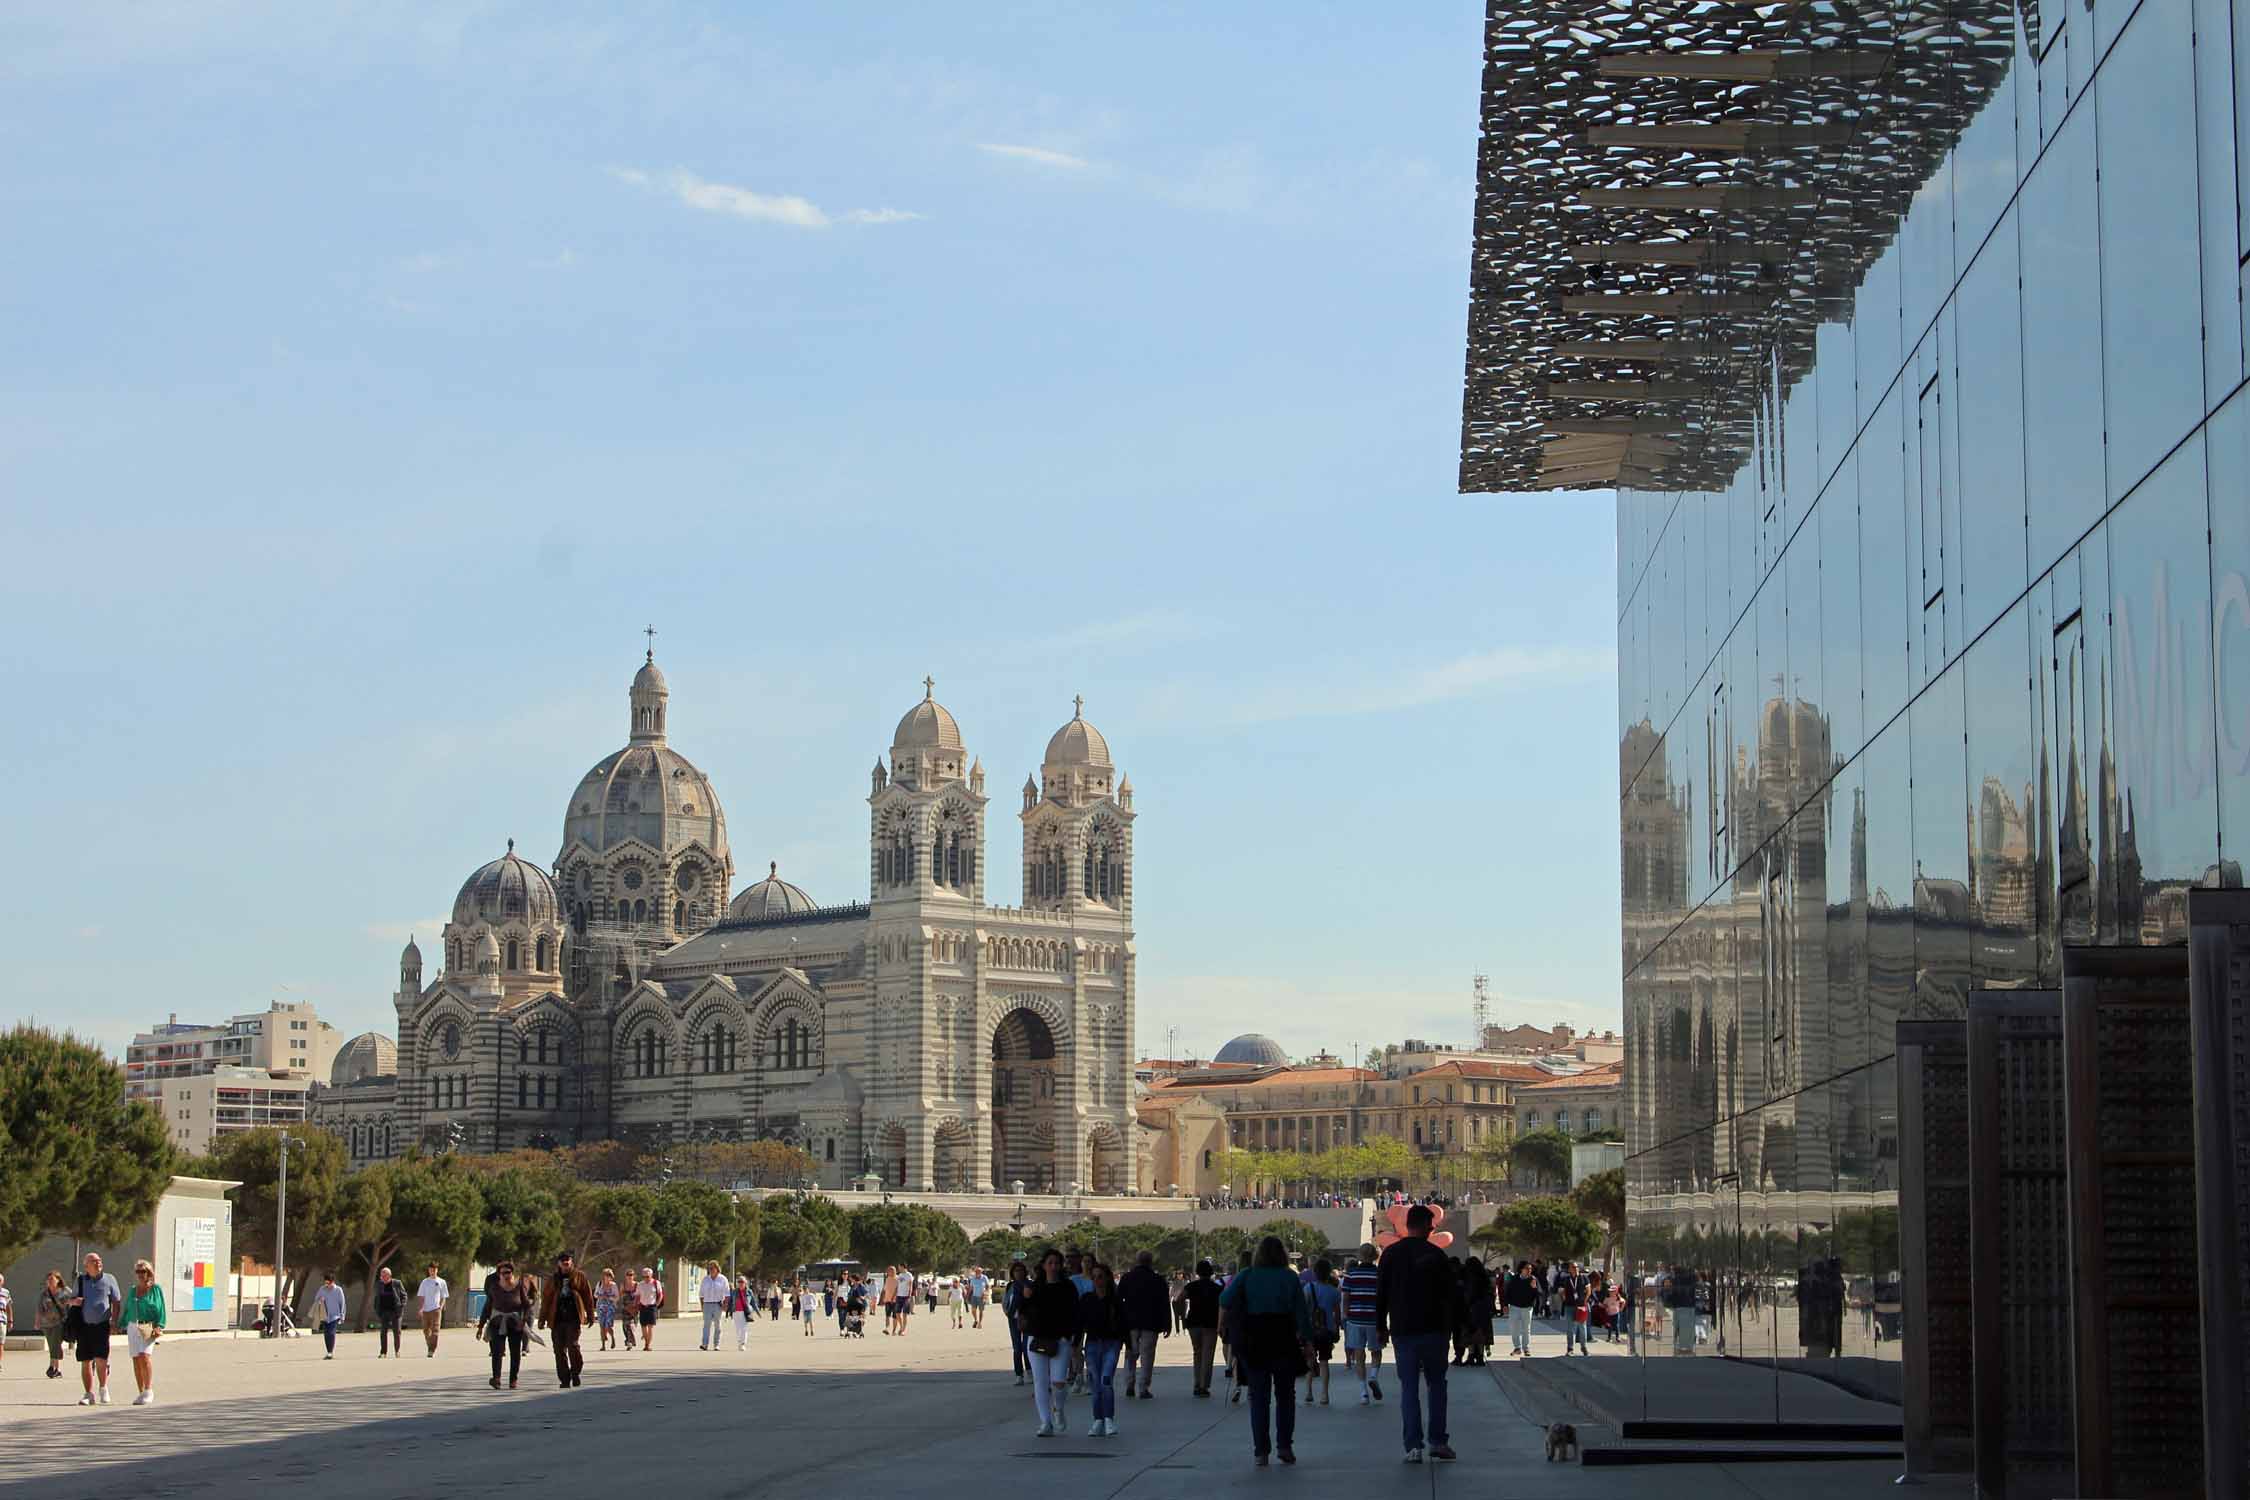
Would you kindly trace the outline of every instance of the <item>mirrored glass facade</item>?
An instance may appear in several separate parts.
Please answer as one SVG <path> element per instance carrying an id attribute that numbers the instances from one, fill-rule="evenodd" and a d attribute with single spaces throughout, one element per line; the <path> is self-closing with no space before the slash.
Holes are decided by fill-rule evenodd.
<path id="1" fill-rule="evenodd" d="M 1949 147 L 1891 213 L 1856 205 L 1871 259 L 1849 294 L 1778 337 L 1740 467 L 1723 489 L 1618 491 L 1621 829 L 1630 1265 L 1637 1275 L 1694 1267 L 1700 1304 L 1692 1322 L 1645 1304 L 1639 1320 L 1644 1358 L 1732 1354 L 1885 1404 L 1898 1401 L 1902 1320 L 1896 1022 L 1964 1016 L 1972 990 L 2056 987 L 2063 944 L 2179 944 L 2190 885 L 2237 885 L 2250 829 L 2250 396 L 2244 395 L 2245 150 L 2250 150 L 2250 19 L 2221 0 L 2051 0 L 1993 6 L 1877 5 L 1898 48 L 1949 46 L 1963 12 L 1987 12 L 1979 75 L 1952 98 L 1889 99 L 1888 122 L 1948 116 Z M 1833 1412 L 1803 1380 L 1776 1376 L 1741 1415 L 1789 1418 Z M 1652 1417 L 1677 1384 L 1648 1379 Z M 1742 164 L 1786 184 L 1790 163 Z M 1843 152 L 1901 149 L 1860 135 Z"/>

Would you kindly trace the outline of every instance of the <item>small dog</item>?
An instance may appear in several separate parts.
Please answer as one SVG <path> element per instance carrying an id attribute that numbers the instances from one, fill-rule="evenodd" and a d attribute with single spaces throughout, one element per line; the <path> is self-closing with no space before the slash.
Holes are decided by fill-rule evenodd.
<path id="1" fill-rule="evenodd" d="M 1546 1435 L 1546 1457 L 1549 1462 L 1568 1461 L 1579 1456 L 1579 1441 L 1574 1425 L 1566 1422 L 1556 1422 L 1549 1425 Z"/>

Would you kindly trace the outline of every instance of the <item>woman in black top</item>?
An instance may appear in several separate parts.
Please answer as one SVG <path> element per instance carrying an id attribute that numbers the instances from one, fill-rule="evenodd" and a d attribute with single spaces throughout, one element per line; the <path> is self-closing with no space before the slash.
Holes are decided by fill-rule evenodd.
<path id="1" fill-rule="evenodd" d="M 1195 1277 L 1181 1289 L 1182 1320 L 1193 1350 L 1194 1396 L 1210 1397 L 1214 1354 L 1218 1339 L 1220 1286 L 1214 1278 L 1212 1262 L 1207 1259 L 1198 1262 Z"/>
<path id="2" fill-rule="evenodd" d="M 1469 1315 L 1457 1333 L 1456 1364 L 1483 1365 L 1492 1339 L 1492 1310 L 1494 1306 L 1494 1288 L 1492 1276 L 1478 1257 L 1469 1257 L 1461 1268 L 1462 1288 Z"/>
<path id="3" fill-rule="evenodd" d="M 1019 1320 L 1025 1337 L 1041 1437 L 1054 1435 L 1067 1423 L 1066 1398 L 1070 1350 L 1079 1334 L 1079 1293 L 1065 1274 L 1062 1252 L 1049 1247 L 1040 1257 L 1038 1274 L 1021 1297 Z"/>
<path id="4" fill-rule="evenodd" d="M 536 1289 L 529 1278 L 519 1278 L 511 1262 L 502 1260 L 486 1287 L 486 1303 L 477 1328 L 477 1338 L 489 1341 L 491 1352 L 491 1387 L 499 1390 L 503 1353 L 508 1357 L 508 1388 L 516 1388 Z"/>
<path id="5" fill-rule="evenodd" d="M 1084 1360 L 1093 1408 L 1093 1422 L 1087 1436 L 1115 1436 L 1114 1373 L 1128 1335 L 1124 1302 L 1118 1294 L 1110 1267 L 1096 1261 L 1091 1267 L 1092 1290 L 1080 1295 L 1079 1320 L 1084 1342 Z"/>

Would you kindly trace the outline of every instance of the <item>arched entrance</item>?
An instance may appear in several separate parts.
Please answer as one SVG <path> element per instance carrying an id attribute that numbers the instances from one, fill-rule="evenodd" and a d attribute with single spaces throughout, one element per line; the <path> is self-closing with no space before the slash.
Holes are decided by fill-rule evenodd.
<path id="1" fill-rule="evenodd" d="M 1091 1132 L 1086 1143 L 1090 1190 L 1098 1194 L 1123 1194 L 1128 1188 L 1124 1142 L 1115 1127 L 1105 1122 Z"/>
<path id="2" fill-rule="evenodd" d="M 947 1119 L 936 1128 L 933 1144 L 933 1179 L 937 1190 L 945 1192 L 971 1192 L 975 1186 L 972 1176 L 973 1143 L 966 1127 L 959 1120 Z"/>
<path id="3" fill-rule="evenodd" d="M 996 1190 L 1007 1191 L 1011 1183 L 1021 1179 L 1032 1192 L 1056 1191 L 1053 1137 L 1049 1127 L 1056 1101 L 1057 1047 L 1053 1032 L 1042 1018 L 1028 1009 L 1009 1011 L 995 1032 L 991 1049 L 992 1179 Z"/>

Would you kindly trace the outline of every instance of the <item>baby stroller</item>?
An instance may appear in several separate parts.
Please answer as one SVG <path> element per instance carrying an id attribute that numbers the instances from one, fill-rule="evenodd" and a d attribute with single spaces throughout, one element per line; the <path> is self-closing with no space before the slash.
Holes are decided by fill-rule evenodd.
<path id="1" fill-rule="evenodd" d="M 856 1292 L 847 1301 L 846 1318 L 846 1331 L 849 1337 L 863 1338 L 866 1301 L 864 1296 Z"/>

